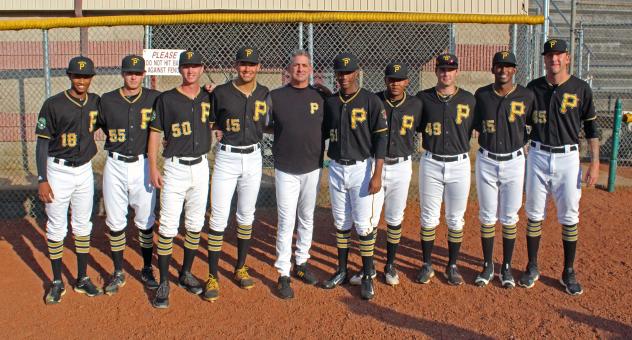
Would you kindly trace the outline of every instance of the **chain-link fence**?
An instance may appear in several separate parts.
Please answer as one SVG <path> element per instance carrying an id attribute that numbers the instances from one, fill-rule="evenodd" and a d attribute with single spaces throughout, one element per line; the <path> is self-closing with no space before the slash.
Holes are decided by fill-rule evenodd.
<path id="1" fill-rule="evenodd" d="M 92 57 L 98 70 L 90 91 L 101 94 L 122 86 L 119 69 L 120 61 L 126 54 L 140 54 L 144 48 L 196 49 L 205 56 L 206 75 L 202 82 L 222 83 L 234 78 L 234 54 L 240 46 L 248 44 L 260 49 L 262 69 L 258 81 L 270 88 L 275 88 L 287 82 L 286 68 L 291 52 L 300 47 L 312 53 L 314 66 L 314 81 L 335 89 L 332 61 L 335 55 L 343 51 L 353 52 L 361 60 L 362 86 L 372 91 L 379 91 L 384 89 L 383 70 L 386 64 L 396 60 L 408 64 L 411 83 L 409 89 L 410 94 L 435 85 L 434 56 L 444 52 L 454 52 L 460 59 L 459 86 L 472 92 L 493 81 L 491 59 L 495 52 L 506 49 L 515 51 L 519 64 L 516 80 L 523 85 L 541 74 L 540 53 L 540 26 L 495 24 L 375 23 L 352 24 L 340 23 L 314 24 L 289 23 L 285 24 L 240 24 L 131 26 L 52 29 L 47 31 L 31 30 L 0 32 L 0 67 L 2 76 L 0 90 L 0 120 L 0 185 L 3 216 L 41 216 L 42 211 L 36 197 L 37 184 L 34 151 L 34 127 L 38 111 L 46 96 L 68 89 L 69 83 L 64 70 L 71 56 L 81 54 Z M 270 136 L 266 136 L 263 144 L 264 162 L 264 176 L 258 206 L 275 206 Z M 179 77 L 161 76 L 150 82 L 159 90 L 166 90 L 179 84 Z M 105 157 L 101 151 L 93 162 L 97 188 L 101 187 L 101 173 Z M 322 177 L 319 204 L 327 205 L 326 170 Z M 102 151 L 104 136 L 99 132 L 96 137 Z M 417 187 L 415 183 L 409 192 L 416 199 Z M 100 201 L 100 190 L 94 199 Z"/>

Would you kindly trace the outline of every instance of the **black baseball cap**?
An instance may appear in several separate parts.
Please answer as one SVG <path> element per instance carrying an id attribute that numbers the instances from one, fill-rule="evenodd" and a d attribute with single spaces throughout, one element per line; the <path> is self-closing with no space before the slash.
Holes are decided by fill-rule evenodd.
<path id="1" fill-rule="evenodd" d="M 505 64 L 510 65 L 515 67 L 517 64 L 515 54 L 509 51 L 500 51 L 495 54 L 493 58 L 492 65 L 501 64 Z"/>
<path id="2" fill-rule="evenodd" d="M 66 74 L 71 74 L 93 76 L 95 75 L 94 63 L 90 58 L 82 56 L 78 56 L 73 58 L 69 61 L 68 69 L 67 67 Z"/>
<path id="3" fill-rule="evenodd" d="M 542 55 L 552 52 L 567 53 L 568 51 L 568 46 L 566 41 L 561 39 L 549 39 L 549 40 L 545 42 L 543 50 Z"/>
<path id="4" fill-rule="evenodd" d="M 454 55 L 449 53 L 445 53 L 440 55 L 439 55 L 436 60 L 436 67 L 439 68 L 446 68 L 457 69 L 458 67 L 458 58 Z"/>
<path id="5" fill-rule="evenodd" d="M 257 49 L 253 47 L 249 46 L 246 46 L 239 49 L 236 54 L 236 61 L 239 62 L 247 62 L 255 64 L 259 64 L 260 63 L 259 58 L 259 53 Z"/>
<path id="6" fill-rule="evenodd" d="M 341 53 L 336 56 L 334 60 L 334 72 L 351 72 L 355 71 L 359 69 L 358 62 L 356 56 L 350 53 Z"/>
<path id="7" fill-rule="evenodd" d="M 128 55 L 122 59 L 121 68 L 122 72 L 145 72 L 145 61 L 143 57 L 136 55 Z"/>
<path id="8" fill-rule="evenodd" d="M 197 52 L 191 50 L 182 51 L 179 57 L 179 66 L 188 65 L 203 65 L 201 55 Z"/>
<path id="9" fill-rule="evenodd" d="M 385 76 L 386 78 L 397 79 L 407 79 L 408 77 L 408 72 L 407 65 L 402 63 L 397 62 L 393 62 L 393 63 L 388 64 L 385 69 Z"/>

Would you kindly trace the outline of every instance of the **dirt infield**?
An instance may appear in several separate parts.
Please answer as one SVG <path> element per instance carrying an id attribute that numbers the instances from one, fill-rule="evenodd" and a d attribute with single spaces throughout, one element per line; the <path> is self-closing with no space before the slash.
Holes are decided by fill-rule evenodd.
<path id="1" fill-rule="evenodd" d="M 541 281 L 532 289 L 505 290 L 496 282 L 484 289 L 472 284 L 480 265 L 481 258 L 476 201 L 471 201 L 466 216 L 466 230 L 460 263 L 467 285 L 452 288 L 439 274 L 428 286 L 412 282 L 420 263 L 418 224 L 419 208 L 411 202 L 407 211 L 398 262 L 402 284 L 394 288 L 384 285 L 381 272 L 385 258 L 385 232 L 381 227 L 376 255 L 379 274 L 375 299 L 370 302 L 360 300 L 358 287 L 345 286 L 329 291 L 292 281 L 297 298 L 290 301 L 279 300 L 274 293 L 277 275 L 273 267 L 276 214 L 274 210 L 258 210 L 251 255 L 248 261 L 258 285 L 249 291 L 242 290 L 230 279 L 236 255 L 236 239 L 233 231 L 227 232 L 220 272 L 221 297 L 216 303 L 209 303 L 187 293 L 172 283 L 171 306 L 168 310 L 155 310 L 149 305 L 153 293 L 142 289 L 137 272 L 141 259 L 135 231 L 129 231 L 124 269 L 129 273 L 127 284 L 118 295 L 87 298 L 72 291 L 71 286 L 76 267 L 71 238 L 67 238 L 63 272 L 68 292 L 59 306 L 44 306 L 44 288 L 49 284 L 50 270 L 43 233 L 43 221 L 25 220 L 4 220 L 0 226 L 0 301 L 4 301 L 0 314 L 0 337 L 5 338 L 144 338 L 159 336 L 197 338 L 237 337 L 282 338 L 394 337 L 471 338 L 540 338 L 628 338 L 632 332 L 632 292 L 629 288 L 629 274 L 632 269 L 632 233 L 629 210 L 632 199 L 632 188 L 620 188 L 613 195 L 593 188 L 583 191 L 577 268 L 586 293 L 573 298 L 563 292 L 558 282 L 562 264 L 561 229 L 550 217 L 544 225 L 540 259 Z M 318 209 L 311 262 L 319 278 L 324 279 L 335 270 L 335 241 L 329 209 Z M 102 218 L 96 218 L 89 272 L 94 281 L 102 285 L 112 268 Z M 525 224 L 521 221 L 514 259 L 514 273 L 518 278 L 526 263 Z M 446 230 L 443 224 L 439 230 L 435 248 L 435 269 L 440 275 L 447 260 Z M 194 274 L 203 280 L 207 272 L 205 240 L 193 268 Z M 182 259 L 182 239 L 177 239 L 171 271 L 173 283 Z M 501 260 L 501 237 L 497 236 L 495 256 L 496 264 Z M 361 261 L 355 250 L 350 261 L 357 270 Z M 548 216 L 556 216 L 551 207 Z"/>

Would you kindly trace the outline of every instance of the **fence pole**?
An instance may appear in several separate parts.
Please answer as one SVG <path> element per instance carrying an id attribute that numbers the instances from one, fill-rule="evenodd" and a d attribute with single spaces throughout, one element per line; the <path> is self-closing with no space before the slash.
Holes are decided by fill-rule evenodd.
<path id="1" fill-rule="evenodd" d="M 544 46 L 543 45 L 547 40 L 549 35 L 550 5 L 550 0 L 544 0 L 543 13 L 544 17 L 544 21 L 542 33 L 542 40 L 540 46 Z M 546 72 L 545 71 L 544 63 L 542 61 L 542 64 L 540 68 L 541 72 L 541 75 L 544 76 Z"/>
<path id="2" fill-rule="evenodd" d="M 298 49 L 303 49 L 304 34 L 303 33 L 303 22 L 299 22 L 298 25 L 298 40 L 299 38 L 298 45 Z"/>
<path id="3" fill-rule="evenodd" d="M 310 56 L 311 62 L 313 68 L 314 62 L 314 38 L 313 23 L 309 23 L 308 26 L 308 52 Z M 309 80 L 312 85 L 314 84 L 314 79 L 313 72 Z"/>
<path id="4" fill-rule="evenodd" d="M 455 54 L 456 47 L 455 30 L 455 26 L 452 22 L 450 25 L 449 23 L 449 53 L 454 54 Z"/>
<path id="5" fill-rule="evenodd" d="M 584 35 L 583 24 L 584 23 L 580 22 L 580 27 L 578 31 L 578 40 L 579 38 L 578 47 L 579 45 L 578 52 L 578 66 L 577 77 L 581 79 L 583 79 L 583 57 Z"/>
<path id="6" fill-rule="evenodd" d="M 49 48 L 49 43 L 48 30 L 43 30 L 43 68 L 44 74 L 45 94 L 45 98 L 49 98 L 51 95 L 51 75 L 50 71 Z"/>
<path id="7" fill-rule="evenodd" d="M 576 15 L 576 0 L 571 0 L 571 8 L 570 31 L 570 41 L 569 54 L 571 58 L 570 65 L 570 69 L 569 73 L 574 75 L 574 62 L 576 61 L 574 51 L 575 53 L 575 37 Z"/>
<path id="8" fill-rule="evenodd" d="M 149 49 L 150 47 L 150 26 L 145 24 L 144 29 L 144 44 L 143 48 L 145 49 Z M 144 87 L 149 88 L 150 88 L 150 78 L 149 76 L 145 76 L 144 81 Z"/>
<path id="9" fill-rule="evenodd" d="M 618 151 L 620 143 L 620 131 L 622 123 L 622 102 L 621 98 L 617 98 L 615 106 L 614 121 L 613 129 L 612 146 L 612 151 L 610 159 L 609 169 L 608 184 L 607 192 L 614 192 L 615 188 Z"/>

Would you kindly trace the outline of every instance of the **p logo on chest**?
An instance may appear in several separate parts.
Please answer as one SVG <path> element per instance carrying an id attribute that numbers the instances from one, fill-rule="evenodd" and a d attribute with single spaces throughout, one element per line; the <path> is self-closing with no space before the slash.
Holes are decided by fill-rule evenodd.
<path id="1" fill-rule="evenodd" d="M 560 113 L 567 113 L 568 109 L 572 109 L 577 107 L 578 105 L 578 98 L 576 94 L 564 93 L 563 95 L 562 102 L 560 108 Z"/>
<path id="2" fill-rule="evenodd" d="M 355 130 L 358 124 L 359 123 L 363 122 L 366 120 L 366 116 L 367 114 L 365 109 L 363 108 L 353 108 L 351 114 L 351 128 Z"/>

